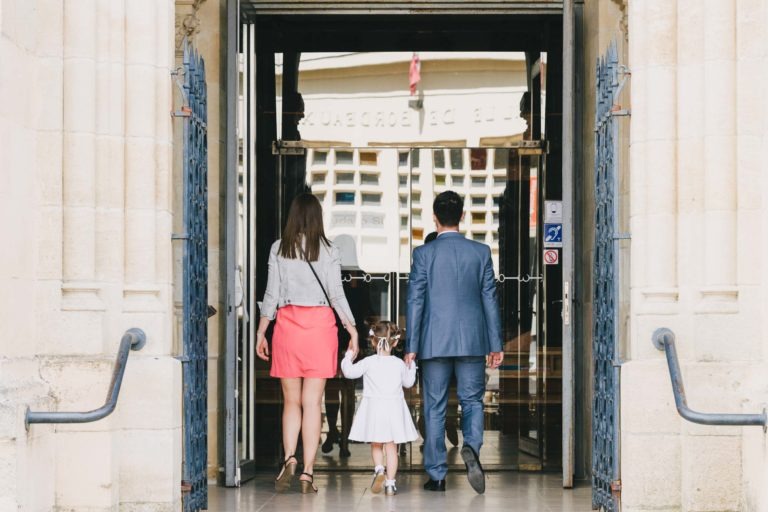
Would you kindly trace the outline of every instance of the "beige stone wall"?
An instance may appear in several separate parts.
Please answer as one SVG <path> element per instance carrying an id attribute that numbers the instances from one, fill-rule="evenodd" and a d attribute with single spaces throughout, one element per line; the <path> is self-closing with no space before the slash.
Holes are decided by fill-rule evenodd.
<path id="1" fill-rule="evenodd" d="M 170 72 L 173 62 L 173 5 L 171 1 L 137 0 L 129 2 L 40 0 L 36 2 L 7 1 L 0 3 L 0 232 L 4 245 L 0 258 L 0 510 L 177 510 L 180 502 L 181 414 L 180 364 L 173 358 L 171 327 L 171 177 Z M 34 425 L 27 431 L 22 425 L 26 405 L 38 410 L 89 410 L 103 404 L 120 338 L 126 327 L 143 328 L 149 337 L 145 349 L 130 356 L 117 410 L 105 420 L 83 425 Z"/>
<path id="2" fill-rule="evenodd" d="M 655 510 L 699 511 L 765 510 L 768 505 L 765 468 L 768 458 L 765 435 L 759 427 L 733 428 L 693 425 L 680 419 L 675 410 L 669 377 L 663 355 L 650 344 L 651 332 L 662 325 L 675 330 L 689 404 L 695 409 L 713 412 L 757 412 L 768 399 L 766 383 L 765 278 L 760 250 L 766 247 L 764 233 L 766 224 L 765 123 L 766 105 L 764 83 L 766 3 L 762 0 L 741 1 L 649 0 L 629 3 L 629 63 L 632 70 L 630 167 L 631 281 L 631 331 L 626 363 L 622 368 L 622 455 L 623 511 Z"/>

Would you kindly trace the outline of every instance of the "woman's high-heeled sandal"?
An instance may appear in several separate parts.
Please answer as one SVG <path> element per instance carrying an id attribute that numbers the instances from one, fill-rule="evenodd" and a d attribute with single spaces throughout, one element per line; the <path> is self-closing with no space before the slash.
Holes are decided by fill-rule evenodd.
<path id="1" fill-rule="evenodd" d="M 309 480 L 300 479 L 302 495 L 303 494 L 317 493 L 318 491 L 317 487 L 313 483 L 314 478 L 312 474 L 307 473 L 302 471 L 301 476 L 307 476 L 311 479 Z"/>
<path id="2" fill-rule="evenodd" d="M 283 492 L 289 489 L 296 473 L 298 463 L 295 455 L 291 455 L 286 458 L 278 475 L 275 480 L 275 490 L 278 492 Z"/>

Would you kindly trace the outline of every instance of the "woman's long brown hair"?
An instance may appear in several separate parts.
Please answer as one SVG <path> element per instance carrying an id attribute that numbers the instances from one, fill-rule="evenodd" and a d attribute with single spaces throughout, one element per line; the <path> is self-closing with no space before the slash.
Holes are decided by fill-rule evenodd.
<path id="1" fill-rule="evenodd" d="M 292 259 L 302 259 L 308 261 L 317 261 L 320 253 L 320 242 L 330 247 L 330 242 L 325 236 L 323 223 L 322 208 L 319 201 L 313 194 L 303 193 L 294 198 L 289 211 L 279 250 L 281 256 Z M 306 241 L 302 252 L 302 236 Z"/>

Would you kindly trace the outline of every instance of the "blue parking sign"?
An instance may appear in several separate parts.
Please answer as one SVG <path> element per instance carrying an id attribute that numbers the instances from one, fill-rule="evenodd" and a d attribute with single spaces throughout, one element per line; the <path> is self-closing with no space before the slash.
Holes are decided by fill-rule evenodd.
<path id="1" fill-rule="evenodd" d="M 544 247 L 562 247 L 563 243 L 562 234 L 562 223 L 544 223 Z"/>

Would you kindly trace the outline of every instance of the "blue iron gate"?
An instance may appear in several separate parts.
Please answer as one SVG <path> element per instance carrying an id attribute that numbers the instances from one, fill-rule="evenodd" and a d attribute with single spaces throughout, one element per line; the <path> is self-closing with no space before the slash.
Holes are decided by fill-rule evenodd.
<path id="1" fill-rule="evenodd" d="M 592 495 L 593 509 L 601 508 L 609 512 L 618 511 L 620 486 L 619 473 L 619 371 L 617 346 L 618 334 L 618 311 L 617 220 L 617 150 L 618 128 L 616 117 L 617 98 L 620 88 L 618 79 L 619 69 L 616 45 L 611 45 L 606 54 L 597 63 L 595 147 L 595 222 L 596 226 L 593 271 L 593 367 L 594 371 L 592 433 Z"/>
<path id="2" fill-rule="evenodd" d="M 207 125 L 207 93 L 204 61 L 194 48 L 185 40 L 183 55 L 184 82 L 183 86 L 184 102 L 180 116 L 184 118 L 183 171 L 184 188 L 183 193 L 184 212 L 183 295 L 183 351 L 184 464 L 183 473 L 185 492 L 183 498 L 183 508 L 185 512 L 207 509 L 207 320 L 208 316 L 207 283 Z"/>

